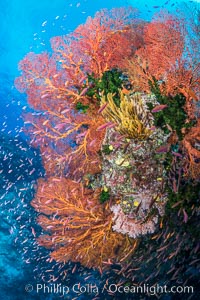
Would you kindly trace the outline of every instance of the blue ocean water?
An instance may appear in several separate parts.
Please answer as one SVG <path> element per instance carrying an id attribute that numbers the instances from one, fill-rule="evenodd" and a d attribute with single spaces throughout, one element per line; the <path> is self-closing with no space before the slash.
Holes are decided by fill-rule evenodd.
<path id="1" fill-rule="evenodd" d="M 34 195 L 37 178 L 45 175 L 42 167 L 39 150 L 30 148 L 27 142 L 27 138 L 21 130 L 23 123 L 23 112 L 27 105 L 26 96 L 19 93 L 14 86 L 14 78 L 19 75 L 18 62 L 30 51 L 38 53 L 45 51 L 51 51 L 49 41 L 51 37 L 67 34 L 75 29 L 79 24 L 84 23 L 88 16 L 92 16 L 102 8 L 109 8 L 131 5 L 138 8 L 141 12 L 141 17 L 149 21 L 153 14 L 162 7 L 173 11 L 182 1 L 165 0 L 160 1 L 152 0 L 148 1 L 124 0 L 79 0 L 72 1 L 56 0 L 25 0 L 0 0 L 0 6 L 0 173 L 0 214 L 1 218 L 0 227 L 0 268 L 1 272 L 0 283 L 0 298 L 5 300 L 58 299 L 62 298 L 62 291 L 60 286 L 51 285 L 54 292 L 41 288 L 40 293 L 36 292 L 36 285 L 42 283 L 44 279 L 48 282 L 52 277 L 57 278 L 61 272 L 68 272 L 65 280 L 60 282 L 62 286 L 70 287 L 70 292 L 65 294 L 65 299 L 95 299 L 95 291 L 87 290 L 81 294 L 71 291 L 71 287 L 78 282 L 86 288 L 84 279 L 90 276 L 90 284 L 101 287 L 102 279 L 98 272 L 85 269 L 79 265 L 75 267 L 72 263 L 66 267 L 57 265 L 53 262 L 47 263 L 48 251 L 37 247 L 34 240 L 35 234 L 35 227 L 38 233 L 41 229 L 36 224 L 36 213 L 29 204 Z M 102 294 L 101 299 L 114 299 L 108 295 Z M 119 295 L 117 299 L 128 299 Z M 49 269 L 49 277 L 44 278 L 48 273 Z M 166 299 L 173 299 L 166 295 Z"/>

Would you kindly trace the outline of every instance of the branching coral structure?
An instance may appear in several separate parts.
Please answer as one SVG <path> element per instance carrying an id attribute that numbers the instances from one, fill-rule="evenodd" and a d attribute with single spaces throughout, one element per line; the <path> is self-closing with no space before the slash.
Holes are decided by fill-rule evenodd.
<path id="1" fill-rule="evenodd" d="M 199 65 L 193 59 L 193 53 L 184 47 L 184 42 L 188 37 L 182 22 L 177 17 L 164 13 L 148 23 L 138 19 L 134 8 L 102 10 L 70 34 L 62 37 L 56 37 L 51 40 L 53 55 L 29 53 L 19 64 L 23 76 L 16 79 L 17 89 L 28 94 L 28 101 L 34 111 L 25 115 L 25 123 L 33 145 L 39 147 L 46 173 L 44 179 L 39 179 L 35 196 L 31 204 L 38 213 L 38 222 L 43 229 L 41 236 L 37 237 L 38 244 L 49 249 L 51 258 L 59 262 L 79 262 L 86 267 L 102 269 L 111 265 L 131 266 L 136 249 L 143 238 L 147 238 L 158 229 L 162 230 L 162 222 L 172 197 L 174 202 L 172 208 L 184 203 L 183 195 L 180 191 L 180 176 L 184 177 L 183 183 L 188 194 L 191 190 L 190 180 L 199 180 L 199 119 L 197 107 L 199 92 Z M 178 216 L 182 214 L 187 224 L 188 217 L 185 207 L 181 207 Z M 186 49 L 190 53 L 188 61 L 185 54 Z"/>
<path id="2" fill-rule="evenodd" d="M 70 260 L 74 262 L 81 262 L 83 266 L 102 268 L 106 267 L 108 259 L 114 264 L 123 260 L 134 251 L 134 246 L 136 242 L 121 234 L 112 231 L 112 214 L 109 208 L 109 203 L 102 205 L 99 201 L 99 195 L 100 191 L 96 189 L 95 193 L 91 190 L 84 188 L 82 184 L 68 179 L 51 177 L 48 181 L 40 180 L 36 197 L 32 202 L 33 207 L 39 212 L 42 212 L 38 218 L 38 222 L 47 234 L 41 235 L 38 241 L 40 245 L 42 245 L 53 250 L 50 256 L 60 262 L 67 262 Z"/>

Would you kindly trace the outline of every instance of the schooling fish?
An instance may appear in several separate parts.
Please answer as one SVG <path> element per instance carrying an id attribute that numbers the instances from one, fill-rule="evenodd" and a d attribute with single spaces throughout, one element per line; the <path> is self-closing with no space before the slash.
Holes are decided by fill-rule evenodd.
<path id="1" fill-rule="evenodd" d="M 169 145 L 167 144 L 168 145 L 163 145 L 156 149 L 156 152 L 159 153 L 165 153 L 169 151 Z"/>
<path id="2" fill-rule="evenodd" d="M 154 107 L 151 111 L 152 113 L 156 113 L 161 111 L 167 107 L 167 105 L 158 105 Z"/>
<path id="3" fill-rule="evenodd" d="M 98 111 L 98 113 L 100 113 L 105 109 L 108 104 L 109 103 L 104 103 L 106 104 L 102 105 Z"/>
<path id="4" fill-rule="evenodd" d="M 184 223 L 187 223 L 188 219 L 188 216 L 185 210 L 186 209 L 183 209 L 184 221 L 183 219 Z"/>
<path id="5" fill-rule="evenodd" d="M 97 131 L 100 131 L 108 127 L 108 125 L 110 129 L 110 126 L 117 126 L 112 122 L 107 122 L 109 123 L 105 123 L 97 128 Z"/>

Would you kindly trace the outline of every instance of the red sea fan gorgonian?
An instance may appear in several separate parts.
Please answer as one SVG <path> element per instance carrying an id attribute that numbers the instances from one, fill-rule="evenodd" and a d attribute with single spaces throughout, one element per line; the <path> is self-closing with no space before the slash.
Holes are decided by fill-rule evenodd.
<path id="1" fill-rule="evenodd" d="M 120 261 L 129 256 L 135 248 L 136 242 L 112 230 L 112 214 L 109 208 L 109 204 L 101 204 L 97 201 L 101 192 L 90 190 L 85 191 L 83 186 L 80 182 L 85 174 L 95 174 L 101 172 L 101 162 L 99 153 L 106 129 L 105 120 L 100 113 L 96 113 L 100 105 L 98 101 L 87 96 L 87 91 L 90 87 L 87 77 L 89 73 L 98 78 L 107 70 L 114 67 L 120 68 L 124 59 L 132 55 L 142 42 L 141 29 L 137 16 L 136 10 L 132 8 L 121 8 L 109 11 L 105 10 L 98 12 L 94 18 L 88 18 L 86 24 L 80 26 L 70 35 L 52 38 L 51 43 L 53 52 L 51 56 L 46 53 L 38 54 L 30 53 L 20 62 L 19 67 L 22 72 L 22 76 L 16 79 L 16 87 L 22 92 L 26 92 L 28 96 L 28 101 L 32 108 L 40 112 L 26 114 L 25 119 L 32 144 L 40 147 L 47 178 L 46 181 L 39 180 L 37 192 L 32 204 L 40 214 L 38 218 L 39 223 L 50 235 L 42 235 L 38 240 L 39 244 L 52 249 L 52 257 L 59 261 L 79 261 L 84 265 L 90 267 L 102 267 L 105 261 Z M 80 102 L 83 107 L 90 106 L 86 113 L 80 112 L 76 107 Z M 139 32 L 135 31 L 138 26 Z"/>
<path id="2" fill-rule="evenodd" d="M 81 262 L 82 266 L 103 268 L 110 264 L 118 263 L 126 259 L 133 251 L 137 243 L 123 235 L 112 231 L 112 214 L 109 208 L 109 203 L 102 205 L 99 204 L 99 197 L 100 191 L 98 188 L 94 193 L 92 190 L 84 188 L 82 184 L 69 179 L 52 177 L 46 181 L 41 179 L 39 180 L 37 194 L 35 198 L 32 202 L 33 207 L 42 214 L 38 217 L 38 222 L 47 234 L 40 236 L 38 240 L 39 244 L 44 246 L 53 250 L 51 257 L 60 262 L 67 262 L 70 260 L 74 262 Z"/>

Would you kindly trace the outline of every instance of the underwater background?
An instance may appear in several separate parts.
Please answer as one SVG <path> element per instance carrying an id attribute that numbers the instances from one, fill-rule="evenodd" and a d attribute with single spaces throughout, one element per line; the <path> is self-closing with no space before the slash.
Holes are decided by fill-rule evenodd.
<path id="1" fill-rule="evenodd" d="M 34 148 L 29 145 L 29 137 L 22 131 L 24 113 L 27 109 L 27 97 L 16 89 L 14 85 L 15 78 L 20 75 L 18 64 L 28 52 L 40 53 L 44 51 L 51 52 L 50 39 L 55 36 L 60 36 L 70 33 L 79 25 L 85 22 L 88 16 L 94 17 L 95 13 L 103 8 L 111 9 L 115 7 L 132 6 L 138 8 L 140 12 L 140 17 L 146 21 L 150 21 L 155 12 L 163 8 L 173 12 L 184 4 L 180 1 L 166 0 L 159 1 L 154 0 L 148 1 L 99 0 L 95 1 L 89 0 L 72 1 L 56 0 L 26 0 L 1 0 L 0 5 L 0 205 L 1 209 L 0 214 L 1 218 L 0 225 L 0 260 L 1 280 L 0 298 L 5 300 L 32 299 L 63 299 L 61 292 L 43 292 L 37 293 L 34 287 L 37 283 L 50 282 L 55 290 L 54 282 L 71 287 L 75 284 L 79 284 L 85 287 L 88 280 L 90 285 L 87 291 L 80 293 L 70 292 L 65 295 L 64 299 L 157 299 L 154 295 L 142 295 L 141 298 L 137 295 L 116 294 L 115 296 L 104 293 L 99 294 L 92 290 L 92 287 L 97 286 L 102 289 L 108 277 L 112 278 L 112 282 L 115 283 L 115 275 L 112 274 L 112 270 L 102 275 L 96 270 L 85 268 L 79 264 L 70 263 L 66 266 L 57 264 L 53 261 L 48 259 L 49 251 L 42 247 L 38 247 L 34 237 L 40 233 L 41 229 L 36 220 L 37 214 L 30 203 L 34 196 L 38 177 L 44 177 L 45 171 L 42 165 L 39 148 Z M 197 281 L 199 277 L 198 271 L 195 267 L 189 270 L 188 277 L 192 278 L 189 283 L 195 287 L 195 294 L 188 296 L 173 295 L 168 294 L 162 295 L 161 299 L 200 299 L 200 293 Z M 142 277 L 149 276 L 158 262 L 156 257 L 146 275 L 145 262 L 141 270 Z M 160 271 L 159 283 L 163 284 L 165 276 L 165 270 Z M 198 1 L 185 1 L 188 3 L 198 8 Z M 175 233 L 178 235 L 180 223 L 178 223 Z M 198 220 L 194 220 L 193 226 L 198 226 Z M 199 243 L 196 247 L 197 256 L 199 249 Z M 177 270 L 181 263 L 177 262 Z M 145 243 L 143 251 L 147 250 Z M 61 280 L 59 274 L 63 275 Z M 191 261 L 191 265 L 196 264 Z M 180 284 L 184 283 L 180 279 Z"/>

